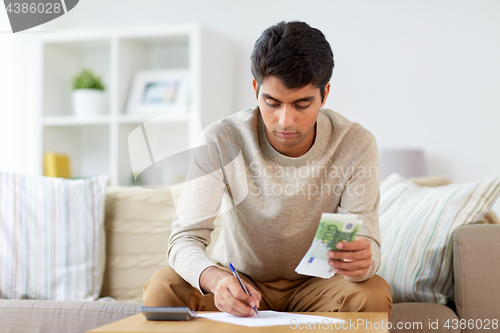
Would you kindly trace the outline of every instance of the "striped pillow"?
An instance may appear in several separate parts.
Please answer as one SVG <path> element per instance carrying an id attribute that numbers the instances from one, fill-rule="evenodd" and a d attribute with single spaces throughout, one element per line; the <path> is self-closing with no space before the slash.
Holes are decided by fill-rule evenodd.
<path id="1" fill-rule="evenodd" d="M 421 187 L 394 172 L 380 184 L 380 194 L 379 219 L 382 243 L 381 251 L 382 261 L 378 274 L 390 284 L 394 302 L 428 302 L 446 304 L 449 297 L 453 299 L 452 232 L 459 226 L 480 220 L 485 213 L 489 210 L 500 194 L 500 177 L 489 178 L 480 182 L 472 182 L 435 187 Z"/>
<path id="2" fill-rule="evenodd" d="M 109 177 L 104 175 L 78 180 L 71 180 L 59 178 L 39 177 L 10 173 L 0 173 L 0 298 L 21 299 L 78 300 L 93 300 L 98 298 L 102 284 L 105 259 L 104 209 L 106 189 Z"/>

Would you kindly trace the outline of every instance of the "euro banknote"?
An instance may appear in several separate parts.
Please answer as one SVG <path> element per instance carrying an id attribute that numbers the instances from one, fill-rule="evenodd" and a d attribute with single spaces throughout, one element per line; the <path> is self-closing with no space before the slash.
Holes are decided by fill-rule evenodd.
<path id="1" fill-rule="evenodd" d="M 337 250 L 336 244 L 341 241 L 353 241 L 359 230 L 363 222 L 357 219 L 357 214 L 352 214 L 322 213 L 322 215 L 312 244 L 303 258 L 295 270 L 299 274 L 324 278 L 331 278 L 335 273 L 332 267 L 328 263 L 329 258 L 327 254 L 329 250 Z"/>

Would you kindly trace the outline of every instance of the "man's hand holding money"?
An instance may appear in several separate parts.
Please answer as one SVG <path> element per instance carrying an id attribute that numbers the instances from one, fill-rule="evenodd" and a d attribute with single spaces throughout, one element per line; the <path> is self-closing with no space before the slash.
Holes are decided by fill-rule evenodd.
<path id="1" fill-rule="evenodd" d="M 371 256 L 372 258 L 371 244 L 370 240 L 364 237 L 356 236 L 352 242 L 344 241 L 338 242 L 336 246 L 339 251 L 331 250 L 328 251 L 328 258 L 329 256 L 328 264 L 333 267 L 335 272 L 344 276 L 351 277 L 356 277 L 364 275 L 368 270 L 372 263 Z"/>
<path id="2" fill-rule="evenodd" d="M 366 238 L 356 236 L 363 222 L 364 221 L 358 219 L 356 214 L 322 213 L 316 233 L 312 243 L 310 247 L 298 265 L 295 270 L 299 274 L 313 276 L 324 278 L 330 278 L 337 272 L 345 276 L 360 276 L 371 266 L 371 242 Z M 338 251 L 337 245 L 342 245 L 341 251 Z M 331 252 L 335 253 L 333 257 L 329 256 Z M 355 261 L 348 264 L 348 260 Z M 339 269 L 334 271 L 334 267 Z"/>

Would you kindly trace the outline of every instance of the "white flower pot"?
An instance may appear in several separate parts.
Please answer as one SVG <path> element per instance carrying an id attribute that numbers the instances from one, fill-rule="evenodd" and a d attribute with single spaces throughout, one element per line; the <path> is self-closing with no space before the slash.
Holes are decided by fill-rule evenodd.
<path id="1" fill-rule="evenodd" d="M 72 92 L 73 113 L 77 116 L 90 116 L 99 115 L 103 113 L 103 91 L 94 89 L 77 89 Z"/>

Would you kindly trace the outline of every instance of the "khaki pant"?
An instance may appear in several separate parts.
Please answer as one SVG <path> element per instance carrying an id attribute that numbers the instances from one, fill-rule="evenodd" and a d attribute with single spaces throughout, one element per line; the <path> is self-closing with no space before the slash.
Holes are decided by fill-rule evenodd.
<path id="1" fill-rule="evenodd" d="M 349 282 L 341 275 L 337 274 L 329 279 L 325 279 L 313 277 L 301 280 L 293 281 L 281 279 L 266 282 L 256 281 L 239 272 L 241 278 L 256 288 L 262 295 L 259 310 L 271 310 L 287 312 L 387 312 L 390 319 L 392 308 L 392 299 L 389 286 L 386 281 L 376 274 L 365 282 Z M 195 311 L 219 311 L 214 304 L 214 298 L 212 294 L 204 296 L 199 291 L 184 280 L 170 266 L 158 270 L 144 286 L 143 303 L 147 306 L 186 306 Z M 219 268 L 230 273 L 230 269 L 220 266 Z"/>

